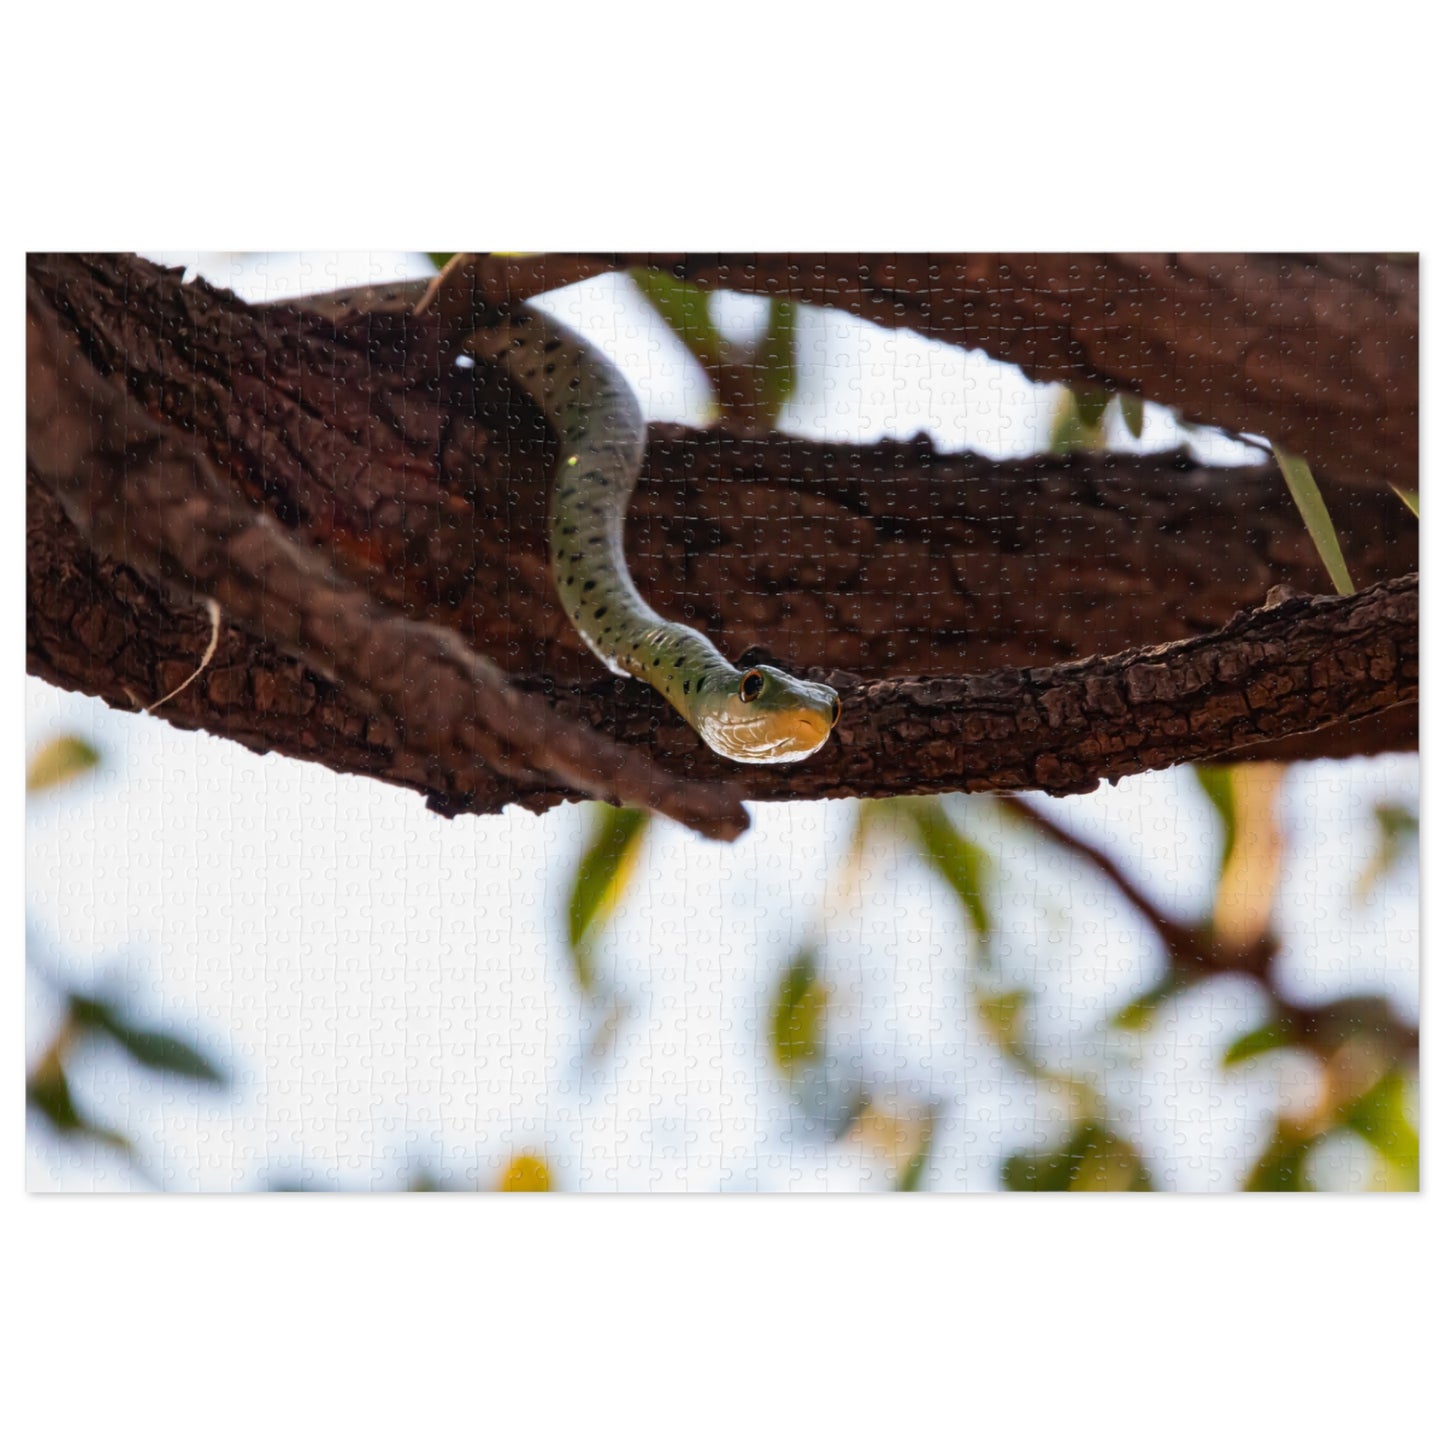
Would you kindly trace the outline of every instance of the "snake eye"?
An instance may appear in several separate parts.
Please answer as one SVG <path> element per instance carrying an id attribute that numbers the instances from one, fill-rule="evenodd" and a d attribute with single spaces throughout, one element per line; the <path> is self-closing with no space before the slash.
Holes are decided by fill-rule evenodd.
<path id="1" fill-rule="evenodd" d="M 742 701 L 751 703 L 756 700 L 762 692 L 764 680 L 762 674 L 756 670 L 750 670 L 741 677 L 739 688 L 739 695 Z"/>

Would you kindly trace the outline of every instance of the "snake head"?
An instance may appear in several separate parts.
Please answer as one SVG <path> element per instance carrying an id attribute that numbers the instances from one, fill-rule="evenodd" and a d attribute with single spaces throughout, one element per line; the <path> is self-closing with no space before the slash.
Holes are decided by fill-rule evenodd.
<path id="1" fill-rule="evenodd" d="M 841 705 L 837 692 L 826 685 L 797 679 L 774 667 L 761 665 L 711 678 L 694 712 L 694 726 L 707 744 L 720 755 L 743 763 L 770 764 L 802 760 L 821 749 L 840 715 Z"/>

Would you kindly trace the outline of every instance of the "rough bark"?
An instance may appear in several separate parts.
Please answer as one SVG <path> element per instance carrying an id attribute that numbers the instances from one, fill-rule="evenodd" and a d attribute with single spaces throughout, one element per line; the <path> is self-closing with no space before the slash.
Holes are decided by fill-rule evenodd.
<path id="1" fill-rule="evenodd" d="M 624 796 L 623 772 L 648 798 L 710 778 L 728 783 L 673 809 L 721 834 L 736 826 L 735 787 L 756 798 L 1031 785 L 1069 791 L 1097 779 L 1241 745 L 1312 755 L 1411 744 L 1415 709 L 1402 601 L 1366 611 L 1365 679 L 1291 688 L 1242 719 L 1206 708 L 1233 663 L 1204 690 L 1130 704 L 1151 727 L 1139 735 L 1082 704 L 1029 742 L 1024 719 L 1116 678 L 1120 662 L 1094 658 L 1077 677 L 1032 667 L 1022 682 L 960 677 L 918 683 L 840 678 L 848 705 L 841 740 L 804 769 L 740 771 L 716 760 L 641 686 L 604 681 L 552 602 L 540 530 L 552 447 L 540 422 L 485 369 L 456 371 L 436 320 L 352 307 L 332 318 L 289 307 L 261 311 L 128 257 L 33 259 L 38 305 L 124 405 L 125 427 L 149 413 L 149 445 L 162 450 L 190 434 L 194 457 L 172 456 L 173 514 L 182 518 L 202 472 L 224 523 L 178 568 L 139 545 L 135 506 L 157 501 L 135 433 L 108 475 L 129 508 L 98 548 L 93 519 L 74 528 L 54 498 L 84 507 L 103 473 L 81 452 L 30 471 L 30 667 L 42 677 L 133 707 L 163 695 L 193 670 L 209 630 L 194 601 L 159 584 L 168 575 L 191 595 L 233 584 L 220 653 L 202 678 L 160 711 L 175 722 L 423 789 L 443 811 L 488 811 L 515 800 L 539 808 L 568 795 Z M 638 581 L 663 610 L 710 628 L 735 653 L 758 641 L 792 664 L 860 675 L 953 674 L 1107 653 L 1215 629 L 1277 582 L 1322 586 L 1312 551 L 1271 468 L 1214 473 L 1179 458 L 1090 458 L 1002 465 L 937 454 L 924 442 L 832 449 L 775 438 L 747 441 L 656 428 L 628 539 Z M 334 606 L 308 664 L 297 660 L 296 596 L 248 613 L 246 571 L 215 540 L 265 518 L 301 570 L 353 603 L 352 661 L 338 671 Z M 447 666 L 393 691 L 460 719 L 483 683 L 524 721 L 501 751 L 468 730 L 417 733 L 400 701 L 378 716 L 372 647 L 376 632 L 439 647 Z M 1400 504 L 1349 492 L 1341 527 L 1359 581 L 1413 570 L 1415 529 Z M 604 740 L 581 774 L 528 754 L 528 729 L 567 738 L 565 713 L 616 739 L 647 744 L 648 770 Z M 71 371 L 54 377 L 50 419 L 72 435 L 98 404 Z M 1002 695 L 1021 706 L 1010 738 L 996 736 Z M 455 642 L 435 642 L 440 622 L 471 657 L 457 683 Z M 1306 652 L 1321 636 L 1313 612 L 1298 619 Z M 1198 736 L 1178 737 L 1172 719 L 1198 716 Z M 386 634 L 396 617 L 419 630 Z M 1387 643 L 1397 671 L 1380 673 Z"/>
<path id="2" fill-rule="evenodd" d="M 488 257 L 477 266 L 482 293 L 499 301 L 616 267 L 652 265 L 700 285 L 777 295 L 844 310 L 879 325 L 904 327 L 1011 362 L 1032 378 L 1130 392 L 1175 409 L 1186 419 L 1265 437 L 1306 458 L 1325 483 L 1418 488 L 1418 261 L 1412 256 L 1044 253 L 785 253 L 687 254 L 632 252 L 604 256 Z"/>

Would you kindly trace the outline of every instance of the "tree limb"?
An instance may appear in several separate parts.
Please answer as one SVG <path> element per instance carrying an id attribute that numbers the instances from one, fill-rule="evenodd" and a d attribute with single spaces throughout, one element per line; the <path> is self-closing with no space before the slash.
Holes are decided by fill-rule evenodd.
<path id="1" fill-rule="evenodd" d="M 1278 581 L 1320 586 L 1318 565 L 1272 468 L 1215 473 L 1176 457 L 1080 457 L 1001 464 L 935 452 L 925 441 L 831 448 L 774 437 L 756 442 L 656 427 L 630 527 L 629 552 L 641 586 L 663 611 L 709 628 L 733 654 L 762 639 L 791 664 L 846 673 L 844 738 L 804 769 L 741 771 L 718 762 L 646 688 L 607 679 L 560 616 L 547 575 L 542 517 L 553 454 L 547 430 L 487 367 L 460 373 L 434 321 L 383 310 L 325 317 L 292 308 L 257 309 L 129 257 L 31 258 L 38 302 L 94 374 L 31 371 L 47 427 L 63 424 L 80 450 L 33 457 L 28 492 L 30 670 L 134 708 L 162 696 L 193 671 L 210 631 L 192 596 L 232 588 L 218 656 L 199 680 L 161 710 L 175 722 L 424 790 L 443 811 L 493 811 L 512 801 L 539 808 L 587 791 L 615 797 L 596 781 L 618 755 L 603 735 L 648 747 L 654 767 L 637 786 L 655 789 L 662 769 L 772 798 L 1035 785 L 1068 790 L 1130 771 L 1129 750 L 1160 767 L 1185 756 L 1185 743 L 1166 731 L 1209 700 L 1180 695 L 1175 711 L 1130 707 L 1133 731 L 1112 718 L 1120 749 L 1059 734 L 1063 752 L 1018 731 L 1052 669 L 968 677 L 1007 664 L 1060 662 L 1216 629 Z M 1401 674 L 1394 689 L 1346 686 L 1285 699 L 1244 726 L 1210 726 L 1186 741 L 1209 748 L 1360 749 L 1412 744 L 1414 680 Z M 1401 505 L 1362 498 L 1341 527 L 1357 577 L 1413 571 L 1415 524 Z M 397 684 L 420 655 L 431 678 L 455 670 L 460 655 L 503 744 L 426 741 L 432 682 Z M 241 537 L 285 560 L 293 590 L 284 604 L 257 557 L 234 553 Z M 142 459 L 171 470 L 164 518 L 153 487 L 125 493 Z M 988 735 L 988 746 L 916 727 L 940 712 Z M 105 479 L 128 509 L 104 524 L 86 516 Z M 104 395 L 114 437 L 74 432 Z M 993 685 L 1024 707 L 1003 737 Z M 562 732 L 547 699 L 600 734 Z M 857 674 L 942 674 L 944 680 L 859 682 Z M 393 704 L 377 711 L 377 669 L 385 660 Z M 54 500 L 59 496 L 82 522 L 83 537 Z M 1113 658 L 1076 665 L 1106 676 Z"/>
<path id="2" fill-rule="evenodd" d="M 1188 420 L 1267 437 L 1308 460 L 1319 480 L 1382 489 L 1388 484 L 1418 489 L 1418 264 L 1414 258 L 1355 255 L 1024 253 L 626 253 L 479 258 L 474 271 L 477 288 L 494 305 L 617 267 L 654 266 L 699 285 L 778 295 L 840 309 L 881 326 L 902 327 L 1015 364 L 1034 380 L 1130 392 L 1178 410 Z"/>
<path id="3" fill-rule="evenodd" d="M 598 797 L 654 808 L 716 838 L 734 838 L 748 823 L 733 786 L 695 785 L 670 776 L 646 758 L 561 719 L 543 700 L 517 693 L 493 664 L 469 651 L 453 632 L 395 615 L 332 571 L 322 556 L 301 546 L 268 515 L 244 504 L 194 443 L 133 409 L 125 393 L 97 372 L 60 328 L 33 282 L 27 292 L 27 460 L 31 473 L 52 491 L 82 535 L 98 550 L 197 598 L 213 598 L 225 613 L 313 670 L 351 687 L 369 711 L 366 733 L 389 745 L 393 766 L 416 787 L 467 797 L 489 772 L 519 786 L 563 787 Z"/>

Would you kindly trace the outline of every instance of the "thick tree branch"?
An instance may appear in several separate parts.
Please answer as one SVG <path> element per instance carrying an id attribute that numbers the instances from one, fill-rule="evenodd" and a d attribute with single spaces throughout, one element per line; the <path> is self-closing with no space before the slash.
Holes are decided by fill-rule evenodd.
<path id="1" fill-rule="evenodd" d="M 905 713 L 935 705 L 986 727 L 988 679 L 961 676 L 1011 664 L 1054 663 L 1217 629 L 1276 582 L 1323 586 L 1314 556 L 1272 468 L 1216 473 L 1180 458 L 1087 457 L 1005 464 L 936 453 L 926 442 L 827 448 L 776 437 L 752 442 L 657 427 L 630 528 L 629 552 L 641 586 L 662 610 L 709 628 L 733 654 L 759 641 L 791 664 L 850 673 L 844 748 L 827 748 L 816 769 L 743 772 L 716 762 L 646 688 L 605 679 L 558 612 L 547 575 L 542 521 L 553 450 L 545 428 L 487 367 L 457 371 L 434 323 L 398 311 L 346 312 L 339 321 L 284 307 L 261 311 L 128 257 L 31 259 L 44 299 L 96 370 L 162 426 L 159 453 L 187 432 L 205 447 L 174 473 L 187 506 L 198 475 L 225 529 L 265 516 L 327 584 L 367 600 L 352 617 L 439 624 L 514 675 L 513 697 L 555 696 L 559 707 L 620 741 L 645 743 L 660 768 L 744 786 L 756 797 L 1018 786 L 1016 774 L 1062 789 L 1086 785 L 1076 754 L 1054 775 L 1040 750 L 998 748 L 961 783 L 943 762 L 947 731 L 920 753 Z M 541 808 L 578 791 L 547 782 L 517 747 L 487 764 L 402 749 L 377 712 L 367 638 L 355 632 L 351 679 L 338 675 L 329 635 L 320 669 L 297 660 L 290 613 L 272 598 L 262 640 L 230 627 L 208 672 L 161 711 L 176 722 L 425 790 L 446 811 L 492 811 L 511 801 Z M 135 707 L 162 696 L 193 670 L 209 631 L 196 605 L 149 580 L 171 575 L 153 551 L 134 557 L 139 571 L 95 552 L 53 501 L 67 486 L 53 462 L 33 470 L 29 489 L 30 667 L 41 676 Z M 1205 747 L 1279 748 L 1314 755 L 1412 745 L 1414 684 L 1361 699 L 1342 687 L 1338 726 L 1328 731 L 1333 694 L 1253 726 L 1205 731 Z M 1358 579 L 1414 570 L 1415 528 L 1403 506 L 1354 495 L 1338 520 Z M 104 543 L 119 556 L 148 545 L 133 511 Z M 1155 767 L 1179 752 L 1159 713 L 1145 729 Z M 941 674 L 955 681 L 859 683 L 856 675 Z M 1106 748 L 1095 777 L 1134 771 Z M 167 536 L 181 549 L 187 514 L 179 500 Z M 218 543 L 197 527 L 194 545 L 206 556 Z M 88 476 L 122 486 L 126 467 Z M 200 588 L 193 558 L 183 569 L 192 594 Z M 248 616 L 239 594 L 229 620 Z"/>
<path id="2" fill-rule="evenodd" d="M 136 411 L 122 390 L 100 375 L 58 325 L 32 282 L 27 295 L 27 460 L 32 474 L 52 491 L 80 532 L 96 549 L 194 597 L 213 597 L 227 615 L 316 671 L 352 688 L 368 707 L 367 733 L 389 744 L 393 766 L 414 785 L 451 796 L 470 796 L 491 773 L 518 786 L 561 786 L 595 796 L 654 808 L 712 836 L 730 839 L 747 826 L 734 787 L 695 785 L 672 777 L 645 758 L 560 718 L 544 701 L 517 693 L 493 664 L 471 652 L 450 631 L 397 616 L 336 574 L 321 554 L 298 545 L 270 516 L 246 505 L 194 443 Z"/>
<path id="3" fill-rule="evenodd" d="M 474 266 L 477 288 L 492 303 L 529 295 L 609 268 L 649 265 L 704 286 L 780 295 L 843 310 L 879 325 L 900 326 L 1016 364 L 1031 378 L 1131 392 L 1174 408 L 1187 419 L 1265 437 L 1308 459 L 1321 480 L 1379 489 L 1388 483 L 1418 487 L 1418 266 L 1413 258 L 1342 255 L 1023 253 L 784 253 L 693 254 L 630 252 L 602 256 L 484 257 Z"/>
<path id="4" fill-rule="evenodd" d="M 747 780 L 748 797 L 761 800 L 839 796 L 882 797 L 923 792 L 1028 790 L 1062 794 L 1092 790 L 1099 782 L 1212 757 L 1338 721 L 1365 718 L 1415 701 L 1418 687 L 1418 588 L 1413 576 L 1377 585 L 1353 597 L 1300 597 L 1242 614 L 1214 634 L 1054 667 L 1002 669 L 976 676 L 866 681 L 835 672 L 813 672 L 839 689 L 845 704 L 836 742 L 798 768 L 760 770 Z M 605 687 L 584 692 L 587 720 L 627 738 L 650 735 L 656 756 L 679 756 L 690 747 L 687 729 L 646 696 L 632 706 L 635 689 Z M 695 766 L 697 776 L 723 776 L 728 765 L 708 755 Z"/>

